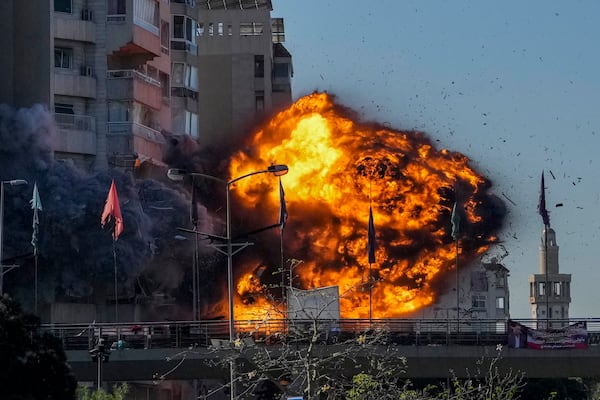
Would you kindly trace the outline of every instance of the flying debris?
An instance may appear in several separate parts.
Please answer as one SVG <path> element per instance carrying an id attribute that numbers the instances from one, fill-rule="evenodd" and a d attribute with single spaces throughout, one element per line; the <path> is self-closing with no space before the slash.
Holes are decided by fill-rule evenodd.
<path id="1" fill-rule="evenodd" d="M 373 279 L 377 281 L 372 290 L 373 318 L 404 316 L 430 304 L 445 290 L 444 285 L 455 264 L 455 253 L 451 233 L 450 216 L 456 197 L 454 190 L 460 190 L 464 213 L 461 217 L 462 262 L 466 263 L 481 255 L 497 240 L 494 234 L 500 229 L 506 210 L 503 201 L 488 192 L 492 184 L 469 166 L 469 158 L 459 153 L 436 148 L 423 132 L 395 130 L 386 125 L 357 121 L 357 113 L 338 104 L 333 97 L 325 93 L 314 93 L 300 99 L 255 131 L 245 147 L 250 150 L 237 152 L 231 159 L 229 176 L 239 176 L 262 168 L 272 162 L 284 162 L 290 166 L 290 173 L 285 176 L 286 199 L 290 214 L 282 251 L 286 256 L 303 259 L 304 263 L 295 268 L 296 284 L 304 289 L 338 285 L 343 295 L 340 302 L 342 316 L 352 318 L 369 316 L 369 295 L 358 290 L 369 265 L 365 228 L 368 224 L 368 214 L 357 210 L 368 210 L 372 198 L 373 217 L 377 224 L 377 263 L 372 265 Z M 257 226 L 269 221 L 279 202 L 277 182 L 265 174 L 236 182 L 236 220 Z M 255 241 L 252 252 L 246 252 L 236 261 L 238 288 L 250 286 L 245 280 L 252 281 L 252 270 L 260 262 L 277 272 L 282 256 L 274 244 L 280 242 L 273 232 L 270 237 Z M 254 302 L 236 306 L 236 318 L 257 318 L 268 306 L 267 297 L 254 296 Z M 264 273 L 262 285 L 270 284 L 265 279 L 274 275 Z M 238 291 L 237 296 L 244 297 L 243 291 Z M 227 303 L 222 298 L 221 307 Z"/>

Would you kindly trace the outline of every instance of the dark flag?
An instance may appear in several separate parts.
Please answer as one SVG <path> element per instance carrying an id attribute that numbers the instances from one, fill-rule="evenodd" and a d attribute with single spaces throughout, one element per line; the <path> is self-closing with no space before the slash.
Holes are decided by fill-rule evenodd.
<path id="1" fill-rule="evenodd" d="M 111 184 L 102 215 L 101 220 L 102 228 L 113 216 L 115 223 L 113 234 L 113 239 L 116 241 L 118 237 L 122 232 L 124 227 L 116 187 L 113 179 Z"/>
<path id="2" fill-rule="evenodd" d="M 458 238 L 460 227 L 460 217 L 459 212 L 457 209 L 457 202 L 455 202 L 452 211 L 451 220 L 452 228 L 451 235 L 454 240 L 457 240 Z"/>
<path id="3" fill-rule="evenodd" d="M 282 231 L 286 223 L 288 216 L 285 199 L 285 195 L 281 180 L 279 182 L 280 200 L 279 221 L 280 229 L 281 227 Z"/>
<path id="4" fill-rule="evenodd" d="M 32 223 L 33 230 L 31 243 L 33 247 L 34 251 L 34 255 L 37 255 L 38 247 L 39 222 L 39 212 L 42 211 L 42 205 L 37 187 L 37 183 L 34 183 L 33 195 L 30 201 L 31 207 L 33 210 L 33 225 Z"/>
<path id="5" fill-rule="evenodd" d="M 370 207 L 369 215 L 368 230 L 368 259 L 369 265 L 376 262 L 375 254 L 376 250 L 376 234 L 375 230 L 373 217 L 372 208 Z"/>
<path id="6" fill-rule="evenodd" d="M 538 208 L 538 212 L 541 216 L 544 224 L 545 226 L 549 226 L 550 224 L 548 210 L 547 212 L 545 201 L 545 195 L 544 174 L 542 170 L 541 181 L 540 194 Z"/>

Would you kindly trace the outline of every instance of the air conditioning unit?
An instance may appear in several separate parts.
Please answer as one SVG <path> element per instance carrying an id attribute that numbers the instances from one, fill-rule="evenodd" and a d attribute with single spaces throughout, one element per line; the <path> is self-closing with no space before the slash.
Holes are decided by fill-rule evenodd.
<path id="1" fill-rule="evenodd" d="M 88 9 L 83 9 L 81 13 L 81 19 L 85 21 L 92 21 L 93 19 L 93 11 Z"/>
<path id="2" fill-rule="evenodd" d="M 86 65 L 82 65 L 80 70 L 80 74 L 83 76 L 87 76 L 91 77 L 94 75 L 94 71 L 92 66 Z"/>

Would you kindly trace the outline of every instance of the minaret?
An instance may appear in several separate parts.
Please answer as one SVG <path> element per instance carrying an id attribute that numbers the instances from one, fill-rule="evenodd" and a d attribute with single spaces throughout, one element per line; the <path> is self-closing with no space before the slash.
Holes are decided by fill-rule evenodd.
<path id="1" fill-rule="evenodd" d="M 542 231 L 540 250 L 540 263 L 539 274 L 529 275 L 530 291 L 530 301 L 532 314 L 532 318 L 538 320 L 538 328 L 558 328 L 568 325 L 569 311 L 569 306 L 571 301 L 570 292 L 571 274 L 561 274 L 559 271 L 559 247 L 556 241 L 556 232 L 547 224 Z"/>
<path id="2" fill-rule="evenodd" d="M 540 249 L 540 274 L 529 275 L 530 291 L 530 302 L 532 309 L 532 318 L 537 320 L 538 328 L 558 328 L 568 325 L 570 297 L 570 290 L 571 274 L 559 274 L 558 252 L 559 248 L 556 241 L 556 233 L 550 226 L 550 219 L 545 203 L 544 174 L 542 170 L 538 211 L 543 220 L 544 226 L 542 233 Z"/>

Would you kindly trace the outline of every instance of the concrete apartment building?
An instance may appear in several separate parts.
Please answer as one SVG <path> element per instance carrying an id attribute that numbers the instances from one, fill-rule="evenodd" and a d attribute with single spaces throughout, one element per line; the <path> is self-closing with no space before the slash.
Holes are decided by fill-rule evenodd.
<path id="1" fill-rule="evenodd" d="M 0 33 L 4 39 L 0 44 L 0 73 L 4 80 L 0 87 L 0 102 L 17 107 L 29 107 L 37 103 L 45 105 L 54 115 L 58 130 L 55 146 L 55 158 L 71 160 L 84 169 L 131 168 L 135 165 L 161 168 L 165 139 L 170 135 L 189 135 L 202 144 L 232 145 L 265 111 L 291 103 L 291 57 L 282 44 L 284 36 L 282 19 L 271 19 L 272 3 L 265 0 L 210 1 L 175 0 L 4 0 L 0 4 Z"/>

